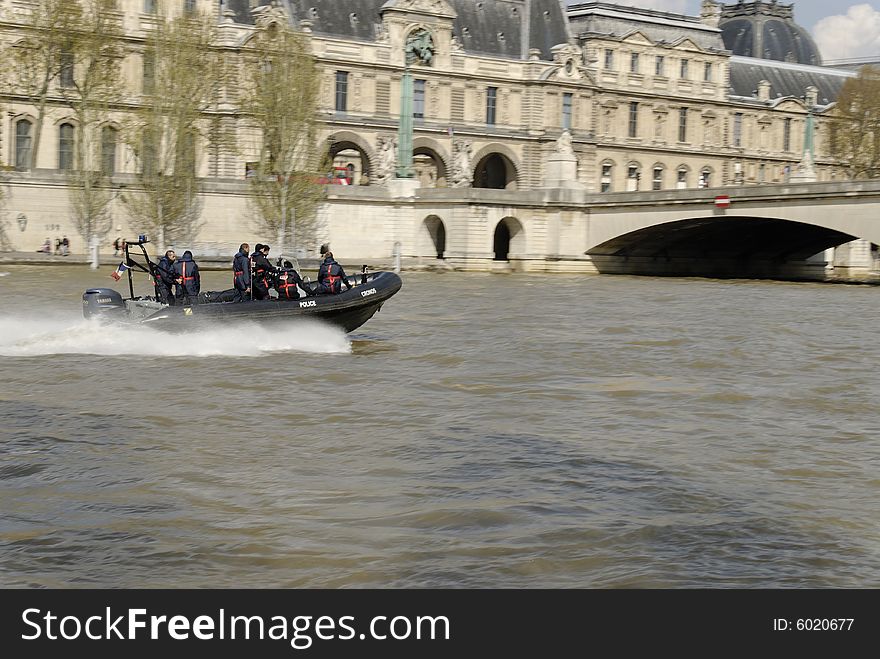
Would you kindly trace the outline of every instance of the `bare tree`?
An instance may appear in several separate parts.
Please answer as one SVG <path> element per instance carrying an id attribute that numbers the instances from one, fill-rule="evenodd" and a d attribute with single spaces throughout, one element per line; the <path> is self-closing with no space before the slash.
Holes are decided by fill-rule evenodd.
<path id="1" fill-rule="evenodd" d="M 35 169 L 47 108 L 54 94 L 54 85 L 62 75 L 69 71 L 72 64 L 71 35 L 74 27 L 80 22 L 82 10 L 80 3 L 75 0 L 36 0 L 31 6 L 30 14 L 23 25 L 26 29 L 26 36 L 11 47 L 11 58 L 14 71 L 11 77 L 15 90 L 30 97 L 36 109 L 36 123 L 31 144 L 29 161 L 25 166 Z"/>
<path id="2" fill-rule="evenodd" d="M 157 235 L 162 248 L 175 241 L 194 239 L 201 225 L 200 181 L 198 177 L 198 144 L 203 128 L 211 123 L 204 115 L 215 102 L 219 59 L 212 45 L 214 27 L 208 17 L 196 12 L 189 12 L 170 20 L 160 20 L 147 41 L 144 53 L 144 100 L 125 130 L 125 139 L 137 158 L 140 171 L 138 175 L 140 191 L 121 196 L 130 213 L 149 233 Z"/>
<path id="3" fill-rule="evenodd" d="M 865 66 L 860 69 L 857 77 L 848 79 L 843 85 L 837 99 L 831 126 L 832 135 L 831 146 L 831 154 L 840 161 L 851 179 L 880 177 L 880 68 L 873 66 Z"/>
<path id="4" fill-rule="evenodd" d="M 317 145 L 316 130 L 316 113 L 319 84 L 319 75 L 307 40 L 285 22 L 270 22 L 260 26 L 243 57 L 244 79 L 242 94 L 242 107 L 254 124 L 260 140 L 259 159 L 250 181 L 250 204 L 260 228 L 275 233 L 280 251 L 291 245 L 314 243 L 317 233 L 317 209 L 325 191 L 318 178 L 324 155 Z"/>
<path id="5" fill-rule="evenodd" d="M 113 162 L 107 162 L 108 154 L 102 151 L 111 149 L 115 156 L 115 141 L 108 145 L 104 131 L 109 131 L 115 140 L 116 131 L 112 127 L 100 125 L 107 119 L 110 109 L 123 98 L 123 84 L 120 72 L 122 28 L 116 15 L 110 12 L 114 0 L 81 0 L 82 10 L 79 20 L 69 34 L 69 52 L 72 56 L 68 70 L 63 74 L 61 88 L 62 96 L 74 114 L 75 148 L 67 170 L 72 213 L 75 227 L 88 245 L 104 236 L 112 227 L 110 204 L 113 198 L 109 177 L 113 172 Z"/>

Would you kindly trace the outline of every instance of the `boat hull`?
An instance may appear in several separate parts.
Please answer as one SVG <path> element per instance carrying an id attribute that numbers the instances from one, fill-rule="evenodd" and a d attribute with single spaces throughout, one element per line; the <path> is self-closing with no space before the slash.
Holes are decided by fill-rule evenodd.
<path id="1" fill-rule="evenodd" d="M 164 306 L 157 310 L 149 309 L 146 314 L 141 310 L 129 312 L 129 321 L 172 331 L 184 331 L 195 328 L 202 324 L 240 320 L 244 321 L 267 322 L 299 320 L 316 320 L 339 327 L 346 332 L 351 332 L 364 324 L 380 309 L 383 303 L 399 291 L 403 283 L 396 273 L 384 271 L 349 278 L 361 283 L 339 294 L 315 295 L 293 300 L 270 299 L 258 301 L 226 302 L 212 302 L 201 304 Z M 136 308 L 138 301 L 132 300 L 132 309 Z"/>

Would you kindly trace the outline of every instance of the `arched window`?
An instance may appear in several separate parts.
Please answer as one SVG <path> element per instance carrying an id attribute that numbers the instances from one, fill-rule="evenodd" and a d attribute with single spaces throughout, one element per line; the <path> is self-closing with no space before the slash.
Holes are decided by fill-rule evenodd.
<path id="1" fill-rule="evenodd" d="M 653 166 L 652 181 L 652 190 L 663 190 L 663 177 L 664 169 L 662 165 L 658 164 Z"/>
<path id="2" fill-rule="evenodd" d="M 706 188 L 711 187 L 712 170 L 708 167 L 705 167 L 700 170 L 699 188 Z"/>
<path id="3" fill-rule="evenodd" d="M 641 168 L 638 162 L 628 163 L 627 170 L 626 191 L 639 191 L 639 184 L 641 176 Z"/>
<path id="4" fill-rule="evenodd" d="M 609 161 L 606 161 L 601 164 L 600 191 L 603 192 L 608 192 L 612 191 L 613 162 Z"/>
<path id="5" fill-rule="evenodd" d="M 686 189 L 688 185 L 688 175 L 689 171 L 687 166 L 683 165 L 677 169 L 676 174 L 676 189 Z"/>
<path id="6" fill-rule="evenodd" d="M 58 167 L 62 170 L 68 170 L 73 168 L 74 164 L 74 149 L 75 135 L 74 126 L 69 123 L 60 124 L 59 131 L 58 158 Z"/>
<path id="7" fill-rule="evenodd" d="M 109 176 L 116 173 L 116 156 L 118 136 L 118 130 L 111 126 L 103 126 L 101 132 L 101 169 L 102 173 Z"/>
<path id="8" fill-rule="evenodd" d="M 15 132 L 15 165 L 16 169 L 23 170 L 29 169 L 31 165 L 32 133 L 33 124 L 29 119 L 21 119 L 16 123 Z"/>

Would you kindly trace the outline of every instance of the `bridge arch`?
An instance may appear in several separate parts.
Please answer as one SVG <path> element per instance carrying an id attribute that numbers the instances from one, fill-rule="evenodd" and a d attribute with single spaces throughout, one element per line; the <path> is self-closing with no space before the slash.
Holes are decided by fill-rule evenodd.
<path id="1" fill-rule="evenodd" d="M 625 232 L 599 243 L 587 250 L 600 272 L 618 272 L 632 274 L 658 274 L 688 276 L 735 277 L 794 277 L 819 263 L 810 259 L 830 248 L 852 241 L 856 236 L 835 228 L 775 217 L 762 217 L 743 215 L 716 215 L 666 221 Z"/>
<path id="2" fill-rule="evenodd" d="M 417 241 L 419 248 L 419 255 L 423 255 L 433 257 L 437 259 L 444 259 L 446 250 L 447 238 L 446 226 L 442 218 L 437 215 L 431 214 L 424 218 L 420 225 L 419 234 Z"/>
<path id="3" fill-rule="evenodd" d="M 502 218 L 495 227 L 493 234 L 493 260 L 500 261 L 509 261 L 511 256 L 522 255 L 525 251 L 525 235 L 524 228 L 520 221 L 514 217 L 509 216 Z"/>
<path id="4" fill-rule="evenodd" d="M 516 154 L 508 147 L 502 144 L 493 143 L 484 147 L 475 155 L 473 160 L 476 164 L 473 173 L 473 188 L 487 188 L 517 190 L 519 171 Z"/>
<path id="5" fill-rule="evenodd" d="M 353 160 L 359 178 L 365 176 L 367 181 L 371 181 L 372 163 L 374 156 L 374 151 L 363 137 L 352 131 L 335 131 L 327 137 L 327 143 L 328 155 L 331 162 L 345 152 L 356 152 L 356 154 L 347 159 Z"/>
<path id="6" fill-rule="evenodd" d="M 423 187 L 448 187 L 448 175 L 450 159 L 448 154 L 445 150 L 436 140 L 422 136 L 414 138 L 413 148 L 414 167 L 416 171 L 416 176 L 420 181 Z"/>

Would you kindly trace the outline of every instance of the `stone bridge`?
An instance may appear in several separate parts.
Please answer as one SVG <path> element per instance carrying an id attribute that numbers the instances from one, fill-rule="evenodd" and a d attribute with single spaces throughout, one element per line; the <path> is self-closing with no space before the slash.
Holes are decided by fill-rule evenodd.
<path id="1" fill-rule="evenodd" d="M 335 232 L 338 254 L 373 248 L 388 254 L 396 241 L 403 256 L 427 262 L 439 258 L 456 268 L 611 272 L 615 273 L 777 278 L 825 278 L 826 250 L 860 238 L 880 245 L 880 181 L 848 181 L 666 191 L 595 194 L 576 190 L 551 188 L 524 192 L 478 189 L 424 189 L 390 202 L 374 198 L 375 190 L 344 189 L 331 193 L 331 216 L 350 219 Z M 725 194 L 731 199 L 728 207 L 716 206 L 716 198 Z"/>

